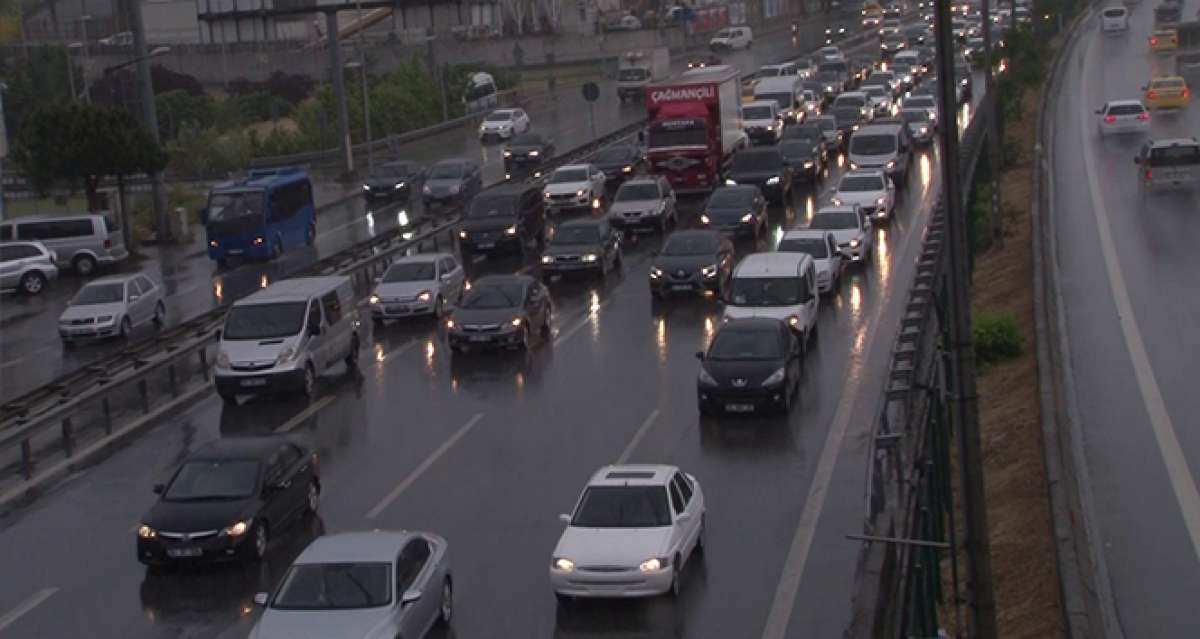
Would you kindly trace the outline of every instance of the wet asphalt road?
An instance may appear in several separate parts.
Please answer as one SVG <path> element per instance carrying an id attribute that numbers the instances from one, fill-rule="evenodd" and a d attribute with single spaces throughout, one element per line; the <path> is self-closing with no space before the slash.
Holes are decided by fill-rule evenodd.
<path id="1" fill-rule="evenodd" d="M 889 226 L 877 229 L 874 260 L 868 267 L 849 270 L 836 294 L 823 299 L 817 346 L 806 359 L 800 404 L 788 418 L 701 420 L 695 406 L 696 351 L 703 348 L 719 320 L 719 306 L 701 299 L 652 304 L 646 274 L 659 237 L 646 234 L 627 244 L 622 274 L 605 280 L 554 281 L 553 338 L 526 355 L 480 355 L 451 360 L 437 327 L 425 321 L 371 329 L 359 371 L 323 378 L 317 400 L 261 399 L 226 408 L 213 394 L 7 521 L 0 535 L 0 563 L 7 578 L 0 583 L 0 637 L 244 637 L 255 617 L 251 596 L 274 585 L 296 553 L 321 532 L 379 528 L 430 529 L 448 538 L 456 571 L 456 617 L 449 637 L 834 637 L 847 626 L 856 547 L 843 536 L 861 529 L 864 460 L 891 344 L 937 186 L 937 164 L 930 150 L 915 163 L 909 189 Z M 289 431 L 312 439 L 320 453 L 324 492 L 320 518 L 274 539 L 269 562 L 253 569 L 221 568 L 151 575 L 133 558 L 134 530 L 153 498 L 148 487 L 164 479 L 190 450 L 215 437 Z M 558 610 L 546 579 L 549 555 L 562 527 L 555 515 L 568 509 L 594 468 L 616 461 L 676 463 L 699 479 L 709 500 L 707 553 L 686 572 L 680 601 L 597 602 Z M 770 248 L 782 227 L 805 223 L 841 170 L 820 186 L 798 190 L 793 203 L 771 209 L 772 232 L 761 246 L 740 243 L 739 254 Z M 472 265 L 472 275 L 519 270 L 520 260 L 491 259 Z M 700 200 L 681 202 L 682 224 L 695 225 Z M 780 634 L 765 634 L 768 617 Z"/>
<path id="2" fill-rule="evenodd" d="M 357 198 L 318 212 L 318 237 L 315 247 L 289 251 L 280 259 L 269 263 L 254 262 L 221 270 L 205 256 L 173 247 L 160 251 L 156 246 L 143 249 L 147 259 L 122 265 L 121 270 L 146 272 L 167 290 L 168 325 L 189 319 L 224 302 L 235 299 L 364 239 L 397 228 L 397 215 L 402 211 L 413 221 L 426 215 L 417 197 L 410 205 L 368 205 Z M 8 400 L 124 348 L 125 342 L 120 340 L 83 344 L 65 351 L 56 334 L 57 319 L 84 281 L 67 271 L 45 293 L 33 299 L 7 293 L 0 300 L 0 400 Z M 485 185 L 503 180 L 502 144 L 481 145 L 475 128 L 464 127 L 398 147 L 396 155 L 428 164 L 449 157 L 471 157 L 481 163 Z M 577 87 L 558 90 L 558 101 L 535 104 L 530 112 L 534 130 L 547 132 L 561 152 L 593 140 L 590 112 Z M 788 33 L 763 37 L 752 50 L 723 54 L 722 59 L 746 72 L 800 53 Z M 641 103 L 621 104 L 615 97 L 615 83 L 606 80 L 600 83 L 602 99 L 595 104 L 595 131 L 602 134 L 646 117 Z M 152 335 L 154 329 L 148 325 L 135 331 L 138 340 Z M 672 62 L 676 71 L 686 67 L 687 57 L 678 57 Z"/>
<path id="3" fill-rule="evenodd" d="M 1131 29 L 1127 34 L 1105 35 L 1090 23 L 1073 52 L 1057 106 L 1054 177 L 1058 251 L 1073 375 L 1103 547 L 1111 577 L 1118 614 L 1126 637 L 1195 637 L 1200 623 L 1200 503 L 1195 493 L 1200 463 L 1200 433 L 1195 428 L 1200 402 L 1193 383 L 1200 342 L 1195 330 L 1200 318 L 1200 253 L 1196 249 L 1200 192 L 1140 196 L 1137 167 L 1131 161 L 1147 136 L 1100 139 L 1092 112 L 1109 99 L 1138 99 L 1153 69 L 1169 70 L 1169 58 L 1151 55 L 1146 40 L 1152 28 L 1153 2 L 1132 6 Z M 1182 112 L 1152 114 L 1150 138 L 1200 136 L 1200 104 L 1194 103 Z M 1184 16 L 1195 15 L 1196 2 L 1185 4 Z"/>

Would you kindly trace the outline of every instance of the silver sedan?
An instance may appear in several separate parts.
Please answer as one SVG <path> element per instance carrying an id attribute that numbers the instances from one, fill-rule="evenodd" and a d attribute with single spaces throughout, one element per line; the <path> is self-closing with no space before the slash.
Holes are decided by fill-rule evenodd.
<path id="1" fill-rule="evenodd" d="M 166 308 L 164 300 L 163 288 L 142 274 L 125 274 L 105 277 L 90 282 L 79 291 L 59 318 L 58 331 L 63 342 L 67 344 L 80 340 L 110 337 L 128 337 L 136 327 L 150 322 L 160 329 L 166 322 Z"/>

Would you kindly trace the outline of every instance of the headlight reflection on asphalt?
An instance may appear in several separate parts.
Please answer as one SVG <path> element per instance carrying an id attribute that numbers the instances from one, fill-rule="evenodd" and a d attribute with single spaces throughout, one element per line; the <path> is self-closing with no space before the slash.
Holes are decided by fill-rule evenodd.
<path id="1" fill-rule="evenodd" d="M 599 311 L 601 307 L 599 292 L 594 289 L 590 292 L 589 315 L 589 321 L 591 328 L 591 334 L 594 342 L 599 342 L 600 334 Z"/>
<path id="2" fill-rule="evenodd" d="M 660 365 L 665 366 L 666 362 L 667 347 L 666 328 L 665 318 L 658 318 L 656 321 L 655 333 L 656 347 L 658 358 Z"/>
<path id="3" fill-rule="evenodd" d="M 933 170 L 931 158 L 929 154 L 921 154 L 919 162 L 919 171 L 920 181 L 923 188 L 928 188 L 932 180 Z"/>

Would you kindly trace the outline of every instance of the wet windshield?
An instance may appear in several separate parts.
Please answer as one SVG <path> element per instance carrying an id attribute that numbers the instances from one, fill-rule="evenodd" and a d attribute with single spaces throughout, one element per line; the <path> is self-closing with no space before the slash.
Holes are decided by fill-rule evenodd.
<path id="1" fill-rule="evenodd" d="M 415 164 L 410 163 L 389 163 L 391 164 L 380 165 L 370 168 L 370 175 L 373 177 L 388 177 L 409 175 L 416 172 Z"/>
<path id="2" fill-rule="evenodd" d="M 650 74 L 647 69 L 639 68 L 629 68 L 625 69 L 621 69 L 618 73 L 618 81 L 639 81 L 649 78 Z"/>
<path id="3" fill-rule="evenodd" d="M 599 243 L 600 239 L 600 231 L 598 226 L 590 225 L 572 225 L 559 227 L 556 231 L 551 243 L 554 244 L 592 244 Z"/>
<path id="4" fill-rule="evenodd" d="M 868 175 L 864 176 L 847 176 L 843 178 L 838 187 L 837 191 L 848 192 L 879 191 L 884 190 L 884 185 L 881 177 Z"/>
<path id="5" fill-rule="evenodd" d="M 485 120 L 489 122 L 501 122 L 510 121 L 514 118 L 512 112 L 506 111 L 497 111 L 487 116 Z"/>
<path id="6" fill-rule="evenodd" d="M 524 287 L 518 284 L 490 284 L 486 285 L 478 285 L 471 289 L 460 303 L 459 307 L 465 309 L 478 309 L 482 310 L 493 309 L 514 308 L 519 307 L 523 296 Z"/>
<path id="7" fill-rule="evenodd" d="M 778 332 L 767 330 L 730 330 L 726 329 L 718 332 L 709 348 L 706 358 L 717 361 L 774 360 L 781 359 L 783 355 Z"/>
<path id="8" fill-rule="evenodd" d="M 400 282 L 427 281 L 434 279 L 435 271 L 435 265 L 431 262 L 411 262 L 407 263 L 400 263 L 392 265 L 385 274 L 382 281 L 385 283 Z"/>
<path id="9" fill-rule="evenodd" d="M 665 127 L 657 126 L 650 129 L 648 146 L 652 148 L 659 148 L 679 146 L 705 146 L 707 142 L 706 130 L 702 124 L 690 124 L 690 125 Z"/>
<path id="10" fill-rule="evenodd" d="M 785 158 L 794 159 L 801 159 L 810 158 L 815 155 L 813 145 L 810 141 L 800 140 L 781 143 L 779 149 Z"/>
<path id="11" fill-rule="evenodd" d="M 928 122 L 930 118 L 928 111 L 921 109 L 913 109 L 909 110 L 903 110 L 900 114 L 903 120 L 908 123 L 917 123 Z"/>
<path id="12" fill-rule="evenodd" d="M 620 187 L 613 201 L 634 201 L 655 200 L 660 197 L 658 185 L 650 183 L 627 183 Z"/>
<path id="13" fill-rule="evenodd" d="M 464 173 L 464 165 L 457 163 L 440 163 L 433 166 L 429 174 L 430 179 L 458 179 L 462 177 Z"/>
<path id="14" fill-rule="evenodd" d="M 303 302 L 282 302 L 266 304 L 247 304 L 233 307 L 227 317 L 222 336 L 226 340 L 256 340 L 280 338 L 298 334 L 303 326 L 307 304 Z"/>
<path id="15" fill-rule="evenodd" d="M 188 501 L 246 499 L 255 493 L 257 485 L 259 463 L 254 460 L 198 460 L 184 463 L 163 494 L 164 501 Z"/>
<path id="16" fill-rule="evenodd" d="M 504 216 L 513 216 L 515 207 L 516 198 L 512 196 L 502 195 L 485 196 L 481 195 L 473 199 L 468 210 L 468 218 L 482 218 Z"/>
<path id="17" fill-rule="evenodd" d="M 388 562 L 371 563 L 333 563 L 297 564 L 290 569 L 271 605 L 274 609 L 295 610 L 337 610 L 379 607 L 389 604 L 391 600 L 391 567 Z"/>
<path id="18" fill-rule="evenodd" d="M 552 174 L 548 182 L 555 184 L 563 183 L 584 182 L 588 180 L 588 173 L 587 169 L 581 168 L 571 168 L 569 169 L 559 169 Z"/>
<path id="19" fill-rule="evenodd" d="M 669 237 L 661 251 L 661 255 L 668 256 L 681 256 L 710 255 L 717 252 L 718 242 L 717 237 L 705 235 L 674 235 Z"/>
<path id="20" fill-rule="evenodd" d="M 618 146 L 605 149 L 598 152 L 593 157 L 593 161 L 599 164 L 604 164 L 624 162 L 632 159 L 633 151 L 628 147 Z"/>
<path id="21" fill-rule="evenodd" d="M 732 167 L 732 171 L 766 171 L 779 169 L 782 163 L 780 157 L 777 152 L 769 151 L 761 152 L 742 152 L 734 156 Z"/>
<path id="22" fill-rule="evenodd" d="M 850 153 L 857 155 L 882 155 L 896 152 L 896 136 L 887 134 L 863 135 L 860 133 L 853 136 L 851 140 Z"/>
<path id="23" fill-rule="evenodd" d="M 76 295 L 70 304 L 77 306 L 116 303 L 124 300 L 124 283 L 113 283 L 111 284 L 94 284 L 83 287 Z"/>
<path id="24" fill-rule="evenodd" d="M 800 237 L 798 238 L 787 238 L 781 241 L 777 247 L 777 251 L 784 252 L 796 252 L 805 253 L 817 259 L 823 259 L 829 257 L 827 241 L 820 237 Z"/>
<path id="25" fill-rule="evenodd" d="M 775 101 L 780 109 L 786 109 L 792 107 L 794 100 L 793 94 L 789 93 L 765 93 L 761 94 L 757 94 L 755 99 L 766 100 L 770 100 Z"/>
<path id="26" fill-rule="evenodd" d="M 852 212 L 823 212 L 816 215 L 809 224 L 809 228 L 827 230 L 854 229 L 860 228 L 860 223 L 857 215 Z"/>
<path id="27" fill-rule="evenodd" d="M 801 302 L 801 280 L 796 277 L 742 277 L 733 279 L 732 289 L 730 295 L 730 299 L 734 305 L 743 306 L 775 306 L 794 305 Z"/>
<path id="28" fill-rule="evenodd" d="M 571 522 L 572 526 L 590 528 L 644 528 L 669 526 L 671 522 L 666 490 L 660 486 L 592 486 L 587 488 Z"/>
<path id="29" fill-rule="evenodd" d="M 774 117 L 770 107 L 760 106 L 753 106 L 743 108 L 743 118 L 746 120 L 768 120 Z"/>
<path id="30" fill-rule="evenodd" d="M 256 215 L 261 216 L 263 210 L 264 194 L 263 190 L 249 190 L 247 191 L 238 191 L 213 193 L 210 198 L 208 208 L 208 222 L 222 222 Z"/>
<path id="31" fill-rule="evenodd" d="M 708 207 L 713 208 L 722 208 L 745 207 L 751 206 L 753 194 L 752 190 L 748 188 L 720 188 L 713 192 L 708 202 Z"/>

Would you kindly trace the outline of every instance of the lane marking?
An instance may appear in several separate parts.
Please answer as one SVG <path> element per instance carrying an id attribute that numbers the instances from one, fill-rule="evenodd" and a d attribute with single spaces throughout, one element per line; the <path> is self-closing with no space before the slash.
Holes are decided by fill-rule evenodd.
<path id="1" fill-rule="evenodd" d="M 0 618 L 0 633 L 7 628 L 57 592 L 60 589 L 56 587 L 49 587 L 38 591 Z"/>
<path id="2" fill-rule="evenodd" d="M 1149 417 L 1152 429 L 1196 556 L 1200 559 L 1200 494 L 1165 403 L 1138 325 L 1115 247 L 1109 222 L 1109 215 L 1095 168 L 1089 126 L 1093 113 L 1086 103 L 1089 95 L 1088 76 L 1086 65 L 1081 75 L 1081 100 L 1083 115 L 1079 121 L 1084 149 L 1083 157 L 1093 204 L 1091 208 L 1099 234 L 1104 263 L 1124 340 L 1130 355 L 1140 394 Z M 1088 60 L 1097 40 L 1091 39 L 1083 59 Z"/>
<path id="3" fill-rule="evenodd" d="M 808 558 L 827 496 L 834 469 L 850 424 L 851 414 L 858 399 L 864 376 L 864 367 L 876 350 L 884 333 L 890 339 L 892 334 L 878 329 L 882 315 L 896 292 L 896 286 L 886 286 L 870 320 L 859 329 L 867 334 L 865 348 L 856 355 L 852 354 L 846 376 L 850 381 L 843 390 L 836 409 L 833 422 L 822 449 L 797 527 L 788 552 L 762 635 L 762 639 L 785 639 Z M 913 253 L 913 243 L 923 235 L 914 228 L 905 238 L 894 259 L 895 265 Z M 915 211 L 925 211 L 927 225 L 930 200 L 917 201 Z"/>
<path id="4" fill-rule="evenodd" d="M 659 409 L 654 409 L 646 418 L 638 430 L 617 459 L 614 465 L 620 465 L 625 464 L 632 455 L 641 440 L 656 421 L 660 413 Z"/>
<path id="5" fill-rule="evenodd" d="M 275 434 L 286 433 L 294 429 L 310 417 L 322 409 L 333 401 L 335 397 L 334 395 L 325 395 L 311 404 L 302 411 L 274 430 Z"/>
<path id="6" fill-rule="evenodd" d="M 397 355 L 401 355 L 417 345 L 417 340 L 413 339 L 403 344 L 392 350 L 387 352 L 381 357 L 377 357 L 373 360 L 377 363 L 383 363 Z"/>
<path id="7" fill-rule="evenodd" d="M 564 331 L 562 331 L 554 338 L 553 345 L 556 347 L 566 340 L 596 318 L 603 309 L 612 301 L 613 297 L 610 296 L 592 308 L 572 326 Z"/>
<path id="8" fill-rule="evenodd" d="M 464 436 L 477 425 L 484 415 L 483 413 L 477 413 L 471 418 L 465 424 L 431 454 L 374 507 L 365 515 L 369 519 L 374 519 L 397 499 L 430 468 L 433 464 L 451 448 Z"/>

